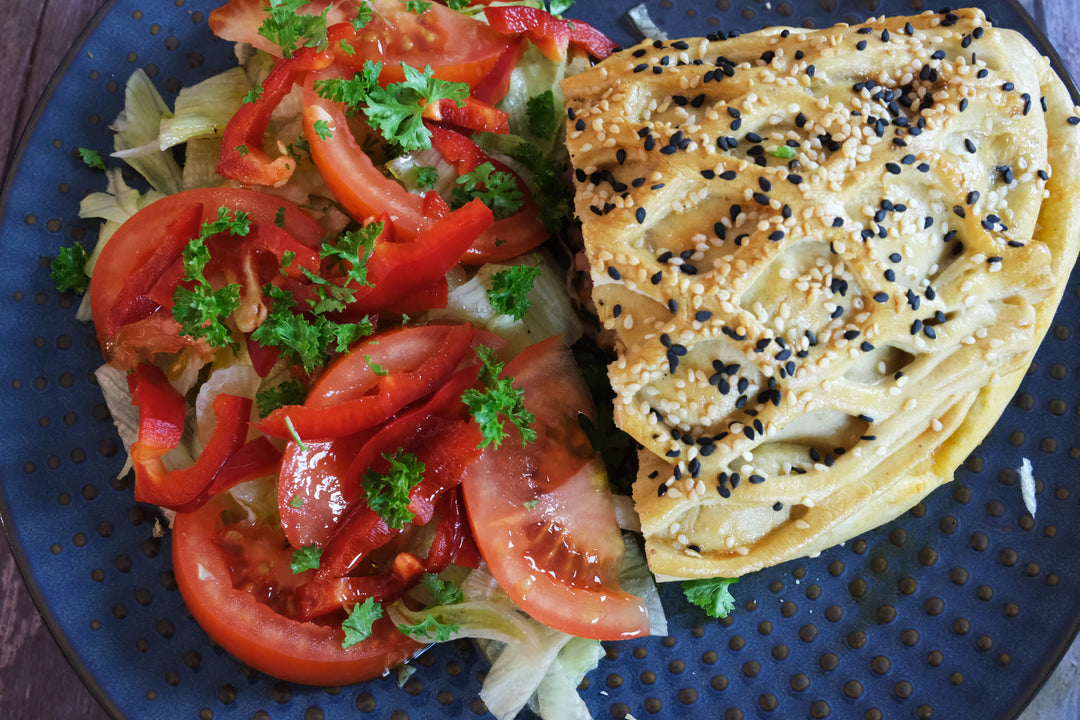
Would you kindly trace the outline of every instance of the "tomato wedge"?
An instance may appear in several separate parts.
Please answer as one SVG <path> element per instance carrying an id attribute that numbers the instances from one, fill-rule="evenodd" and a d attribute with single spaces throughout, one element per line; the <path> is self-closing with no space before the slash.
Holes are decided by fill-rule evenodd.
<path id="1" fill-rule="evenodd" d="M 215 220 L 221 207 L 246 213 L 253 222 L 274 224 L 280 209 L 283 221 L 282 230 L 304 246 L 316 249 L 324 231 L 314 219 L 293 203 L 250 189 L 221 187 L 183 191 L 154 202 L 133 215 L 112 235 L 95 264 L 89 290 L 93 320 L 106 359 L 112 364 L 129 369 L 158 353 L 171 353 L 193 346 L 209 356 L 205 344 L 178 334 L 179 326 L 168 312 L 160 312 L 165 306 L 154 308 L 146 317 L 116 328 L 111 319 L 129 317 L 115 307 L 125 302 L 125 293 L 133 292 L 128 285 L 129 279 L 138 276 L 142 267 L 152 262 L 162 247 L 178 239 L 167 230 L 195 205 L 202 208 L 198 224 Z M 182 272 L 181 260 L 178 254 L 170 263 L 161 263 L 158 277 L 178 281 Z M 166 288 L 157 287 L 152 294 L 158 294 Z M 171 287 L 166 295 L 171 299 Z"/>
<path id="2" fill-rule="evenodd" d="M 620 589 L 619 578 L 624 548 L 603 466 L 577 422 L 578 414 L 591 410 L 591 399 L 570 354 L 557 337 L 533 346 L 507 364 L 505 371 L 525 393 L 525 406 L 537 417 L 532 426 L 539 438 L 524 448 L 515 430 L 498 448 L 488 448 L 461 480 L 467 512 L 479 550 L 496 579 L 510 597 L 533 617 L 555 629 L 585 638 L 615 640 L 648 635 L 649 621 L 642 600 Z"/>
<path id="3" fill-rule="evenodd" d="M 486 75 L 496 63 L 508 40 L 483 23 L 436 3 L 421 13 L 411 12 L 401 0 L 345 0 L 331 3 L 326 0 L 314 0 L 296 10 L 302 14 L 317 15 L 329 7 L 327 17 L 329 46 L 342 64 L 361 68 L 367 60 L 382 62 L 398 77 L 388 76 L 389 81 L 401 81 L 400 62 L 406 62 L 420 69 L 429 64 L 441 79 L 474 84 Z M 278 57 L 282 57 L 282 48 L 257 31 L 266 18 L 267 0 L 230 0 L 209 14 L 210 30 L 223 39 L 251 44 Z M 356 17 L 357 6 L 369 3 L 373 17 L 358 31 L 347 21 Z M 343 40 L 349 46 L 348 52 L 342 49 Z"/>
<path id="4" fill-rule="evenodd" d="M 325 686 L 344 685 L 378 677 L 419 651 L 423 646 L 401 634 L 386 617 L 375 621 L 370 637 L 347 649 L 342 649 L 343 631 L 337 626 L 298 621 L 297 588 L 310 580 L 311 570 L 294 576 L 289 566 L 292 552 L 276 524 L 248 520 L 246 511 L 241 510 L 227 494 L 217 495 L 196 512 L 177 514 L 173 528 L 173 559 L 175 578 L 191 614 L 212 640 L 243 662 L 275 678 L 291 682 Z"/>

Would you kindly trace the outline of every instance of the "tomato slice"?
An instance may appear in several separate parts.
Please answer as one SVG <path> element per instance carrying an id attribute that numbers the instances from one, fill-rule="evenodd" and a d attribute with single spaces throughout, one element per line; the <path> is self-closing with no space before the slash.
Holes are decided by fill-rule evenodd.
<path id="1" fill-rule="evenodd" d="M 282 209 L 283 230 L 304 246 L 316 249 L 324 231 L 314 219 L 294 204 L 279 198 L 249 189 L 224 187 L 188 190 L 163 198 L 142 209 L 122 224 L 106 244 L 95 264 L 90 285 L 91 310 L 99 341 L 109 362 L 121 367 L 132 368 L 139 362 L 159 353 L 175 352 L 188 347 L 201 348 L 208 355 L 205 344 L 178 334 L 179 326 L 169 313 L 155 309 L 146 317 L 110 331 L 111 318 L 124 316 L 117 304 L 125 302 L 125 291 L 129 278 L 138 276 L 141 268 L 151 262 L 162 247 L 170 242 L 168 228 L 193 206 L 202 206 L 200 223 L 216 220 L 220 207 L 247 213 L 253 222 L 273 224 Z M 160 276 L 178 280 L 177 267 L 182 273 L 181 260 L 177 256 L 172 263 L 163 263 Z M 158 288 L 153 292 L 160 293 L 164 288 Z"/>
<path id="2" fill-rule="evenodd" d="M 603 466 L 578 423 L 578 414 L 591 410 L 591 401 L 574 361 L 558 337 L 533 346 L 506 365 L 504 374 L 514 378 L 514 386 L 524 389 L 526 406 L 534 415 L 537 440 L 522 448 L 519 434 L 512 432 L 498 448 L 488 448 L 462 479 L 466 510 L 480 552 L 500 585 L 517 604 L 536 619 L 557 630 L 591 639 L 614 640 L 648 635 L 649 622 L 642 600 L 622 590 L 618 582 L 624 548 Z"/>
<path id="3" fill-rule="evenodd" d="M 372 7 L 372 17 L 359 32 L 347 21 L 355 17 L 360 0 L 347 0 L 331 3 L 326 0 L 314 0 L 297 9 L 298 13 L 317 15 L 329 6 L 327 17 L 329 46 L 343 64 L 361 69 L 367 60 L 384 62 L 390 75 L 387 79 L 395 82 L 403 79 L 399 63 L 404 62 L 419 68 L 430 65 L 441 79 L 474 84 L 486 75 L 496 63 L 508 40 L 483 23 L 436 3 L 421 13 L 411 12 L 401 0 L 364 0 Z M 230 0 L 209 14 L 210 30 L 223 39 L 251 44 L 278 57 L 282 56 L 282 48 L 257 32 L 266 17 L 267 0 Z M 347 43 L 349 51 L 341 50 L 342 41 Z"/>
<path id="4" fill-rule="evenodd" d="M 361 70 L 367 61 L 382 62 L 385 68 L 381 77 L 384 82 L 398 82 L 404 79 L 401 63 L 421 69 L 431 65 L 437 78 L 449 81 L 463 82 L 474 85 L 486 76 L 498 61 L 508 43 L 508 39 L 485 24 L 437 3 L 429 5 L 422 13 L 411 12 L 401 0 L 370 0 L 373 11 L 371 20 L 358 32 L 349 23 L 341 23 L 330 30 L 330 48 L 336 51 L 337 62 L 344 67 Z M 348 44 L 348 51 L 338 50 L 343 40 Z"/>
<path id="5" fill-rule="evenodd" d="M 393 416 L 419 418 L 423 415 L 409 415 L 415 408 L 407 408 L 409 401 L 381 416 L 374 416 L 370 428 L 330 439 L 306 442 L 301 446 L 291 440 L 286 446 L 278 486 L 279 512 L 286 535 L 295 547 L 311 544 L 326 545 L 357 493 L 356 482 L 347 479 L 366 468 L 357 466 L 350 474 L 350 467 L 371 438 L 387 423 L 400 430 L 403 425 L 390 422 Z M 468 343 L 456 364 L 469 364 L 479 343 L 498 350 L 505 344 L 500 338 L 468 326 L 448 326 L 432 325 L 406 328 L 382 333 L 337 361 L 319 377 L 304 404 L 333 422 L 339 417 L 332 408 L 366 397 L 391 375 L 379 376 L 373 368 L 378 367 L 395 374 L 423 365 L 425 361 L 443 353 L 441 346 L 448 343 L 454 346 L 454 357 L 459 351 L 456 344 L 468 333 Z M 432 376 L 407 392 L 420 398 L 434 391 L 450 377 L 450 370 L 444 375 Z M 378 456 L 374 446 L 370 445 L 369 457 Z M 420 375 L 412 378 L 420 383 Z"/>
<path id="6" fill-rule="evenodd" d="M 196 512 L 177 514 L 173 528 L 173 558 L 175 578 L 192 616 L 213 640 L 239 660 L 270 676 L 291 682 L 325 686 L 344 685 L 377 677 L 419 651 L 423 646 L 401 634 L 386 617 L 378 619 L 373 626 L 371 636 L 346 650 L 341 647 L 344 635 L 340 627 L 299 621 L 296 589 L 310 580 L 312 570 L 294 576 L 289 567 L 291 552 L 278 526 L 249 520 L 227 493 L 216 496 Z"/>
<path id="7" fill-rule="evenodd" d="M 310 73 L 304 87 L 303 124 L 313 160 L 326 184 L 348 214 L 359 221 L 388 214 L 399 237 L 404 239 L 416 236 L 428 223 L 424 210 L 424 196 L 408 192 L 401 184 L 383 175 L 360 146 L 350 130 L 343 104 L 319 96 L 313 87 L 316 81 L 345 76 L 341 69 L 332 68 L 318 73 Z M 324 130 L 321 123 L 327 123 Z"/>

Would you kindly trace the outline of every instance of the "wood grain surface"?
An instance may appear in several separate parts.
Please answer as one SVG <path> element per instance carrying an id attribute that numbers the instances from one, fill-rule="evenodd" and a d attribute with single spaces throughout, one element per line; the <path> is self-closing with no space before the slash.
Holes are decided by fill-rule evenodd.
<path id="1" fill-rule="evenodd" d="M 75 675 L 43 623 L 21 579 L 4 534 L 0 532 L 0 713 L 5 720 L 105 720 L 107 716 Z M 20 137 L 52 75 L 93 15 L 105 4 L 104 0 L 0 0 L 0 102 L 4 103 L 5 122 L 0 123 L 0 169 L 6 171 Z M 1020 0 L 1054 45 L 1074 78 L 1080 78 L 1080 0 Z M 1067 695 L 1077 687 L 1074 677 L 1080 652 L 1075 648 L 1023 720 L 1072 717 L 1064 708 L 1070 701 Z"/>

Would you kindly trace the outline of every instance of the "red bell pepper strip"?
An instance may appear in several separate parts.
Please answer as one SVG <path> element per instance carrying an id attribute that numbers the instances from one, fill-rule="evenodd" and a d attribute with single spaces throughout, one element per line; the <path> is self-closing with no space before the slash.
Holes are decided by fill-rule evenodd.
<path id="1" fill-rule="evenodd" d="M 420 558 L 410 553 L 402 552 L 397 554 L 389 571 L 375 575 L 345 577 L 313 581 L 299 587 L 297 592 L 300 608 L 300 620 L 307 621 L 331 613 L 343 607 L 349 607 L 363 602 L 369 597 L 378 602 L 393 600 L 417 583 L 426 570 Z"/>
<path id="2" fill-rule="evenodd" d="M 494 221 L 472 244 L 461 259 L 464 263 L 475 264 L 501 261 L 521 255 L 543 243 L 550 236 L 539 219 L 540 208 L 534 200 L 530 199 L 512 216 Z M 429 122 L 428 127 L 432 134 L 432 147 L 452 165 L 459 177 L 472 171 L 485 162 L 490 162 L 497 171 L 510 172 L 515 178 L 525 197 L 529 197 L 529 191 L 524 182 L 507 166 L 486 153 L 468 137 L 451 129 Z"/>
<path id="3" fill-rule="evenodd" d="M 489 132 L 499 134 L 509 133 L 509 117 L 506 112 L 488 103 L 469 95 L 460 107 L 453 99 L 443 99 L 423 105 L 422 117 L 430 121 L 443 122 L 456 127 L 479 132 Z"/>
<path id="4" fill-rule="evenodd" d="M 179 267 L 181 276 L 183 272 L 181 260 L 183 250 L 190 240 L 199 234 L 203 209 L 201 204 L 196 203 L 184 209 L 173 222 L 167 226 L 161 243 L 150 258 L 125 280 L 122 288 L 110 309 L 106 331 L 110 335 L 116 333 L 121 327 L 149 316 L 171 301 L 172 290 L 176 287 L 155 289 L 164 277 L 179 279 L 179 275 L 169 269 Z M 159 297 L 164 291 L 168 297 Z"/>
<path id="5" fill-rule="evenodd" d="M 415 292 L 441 280 L 493 223 L 493 212 L 478 199 L 474 200 L 442 217 L 436 218 L 413 239 L 406 242 L 377 241 L 367 264 L 367 280 L 371 284 L 355 288 L 354 298 L 349 304 L 349 313 L 367 313 L 394 308 Z"/>
<path id="6" fill-rule="evenodd" d="M 494 105 L 505 96 L 509 89 L 513 70 L 520 61 L 526 48 L 525 43 L 518 38 L 509 43 L 490 72 L 472 89 L 471 96 L 481 101 Z"/>
<path id="7" fill-rule="evenodd" d="M 147 364 L 140 364 L 127 377 L 128 387 L 132 397 L 132 403 L 139 408 L 139 424 L 137 445 L 141 447 L 145 458 L 156 452 L 158 458 L 178 446 L 183 436 L 186 405 L 184 398 L 169 382 L 161 368 Z"/>
<path id="8" fill-rule="evenodd" d="M 243 104 L 227 125 L 223 134 L 222 153 L 216 170 L 222 177 L 247 185 L 279 186 L 287 181 L 295 169 L 296 160 L 286 154 L 272 160 L 264 149 L 264 136 L 272 113 L 282 100 L 309 71 L 325 69 L 333 62 L 333 54 L 306 47 L 298 50 L 291 58 L 279 60 L 262 84 L 262 95 L 254 101 Z"/>
<path id="9" fill-rule="evenodd" d="M 257 436 L 246 443 L 230 456 L 212 482 L 193 500 L 175 509 L 179 512 L 190 512 L 199 508 L 214 496 L 244 482 L 272 475 L 277 475 L 281 464 L 282 452 L 264 436 Z"/>
<path id="10" fill-rule="evenodd" d="M 451 564 L 474 568 L 479 566 L 479 551 L 474 542 L 466 519 L 460 488 L 455 488 L 453 492 L 445 493 L 439 501 L 438 513 L 439 519 L 436 531 L 424 562 L 425 572 L 438 573 Z"/>
<path id="11" fill-rule="evenodd" d="M 534 44 L 547 58 L 557 62 L 563 59 L 570 44 L 583 49 L 596 59 L 601 60 L 611 55 L 617 46 L 599 30 L 581 21 L 558 18 L 541 9 L 524 6 L 485 7 L 484 14 L 493 29 L 506 35 L 517 37 L 524 37 Z"/>
<path id="12" fill-rule="evenodd" d="M 193 465 L 188 468 L 168 471 L 162 461 L 164 455 L 179 444 L 183 431 L 183 397 L 169 385 L 162 371 L 155 366 L 142 365 L 128 378 L 134 404 L 140 408 L 139 438 L 131 447 L 131 456 L 135 471 L 135 500 L 174 509 L 180 508 L 196 499 L 217 477 L 227 462 L 243 445 L 246 439 L 252 404 L 251 399 L 225 394 L 218 395 L 212 402 L 217 424 L 211 438 Z"/>
<path id="13" fill-rule="evenodd" d="M 397 536 L 400 531 L 393 529 L 365 503 L 361 477 L 368 469 L 384 469 L 389 464 L 382 456 L 403 450 L 414 453 L 424 465 L 423 480 L 410 491 L 409 509 L 414 515 L 412 524 L 423 525 L 430 522 L 438 496 L 458 484 L 467 466 L 480 455 L 478 447 L 482 437 L 476 426 L 466 424 L 461 418 L 467 415 L 467 409 L 460 399 L 462 393 L 475 382 L 480 367 L 475 365 L 455 373 L 428 401 L 397 416 L 365 443 L 341 478 L 341 492 L 346 501 L 352 503 L 324 550 L 316 577 L 321 579 L 345 576 L 373 552 Z"/>
<path id="14" fill-rule="evenodd" d="M 286 421 L 292 424 L 293 430 L 304 440 L 317 440 L 344 437 L 378 425 L 410 403 L 430 393 L 455 371 L 470 349 L 474 338 L 474 330 L 470 325 L 447 326 L 445 338 L 436 350 L 417 367 L 411 371 L 392 372 L 380 378 L 375 386 L 361 396 L 330 405 L 291 405 L 276 409 L 256 427 L 269 436 L 288 439 L 293 436 Z"/>

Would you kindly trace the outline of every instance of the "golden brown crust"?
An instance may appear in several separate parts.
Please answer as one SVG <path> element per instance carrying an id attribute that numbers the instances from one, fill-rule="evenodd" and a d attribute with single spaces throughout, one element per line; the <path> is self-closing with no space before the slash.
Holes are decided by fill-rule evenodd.
<path id="1" fill-rule="evenodd" d="M 644 446 L 634 494 L 653 571 L 668 576 L 734 576 L 826 548 L 895 517 L 943 482 L 989 430 L 1014 392 L 1052 318 L 1080 245 L 1077 109 L 1047 62 L 1018 33 L 992 28 L 978 9 L 818 29 L 773 28 L 727 40 L 695 39 L 642 43 L 563 83 L 568 109 L 568 145 L 576 171 L 577 199 L 600 322 L 616 334 L 618 359 L 609 367 L 618 424 Z"/>

